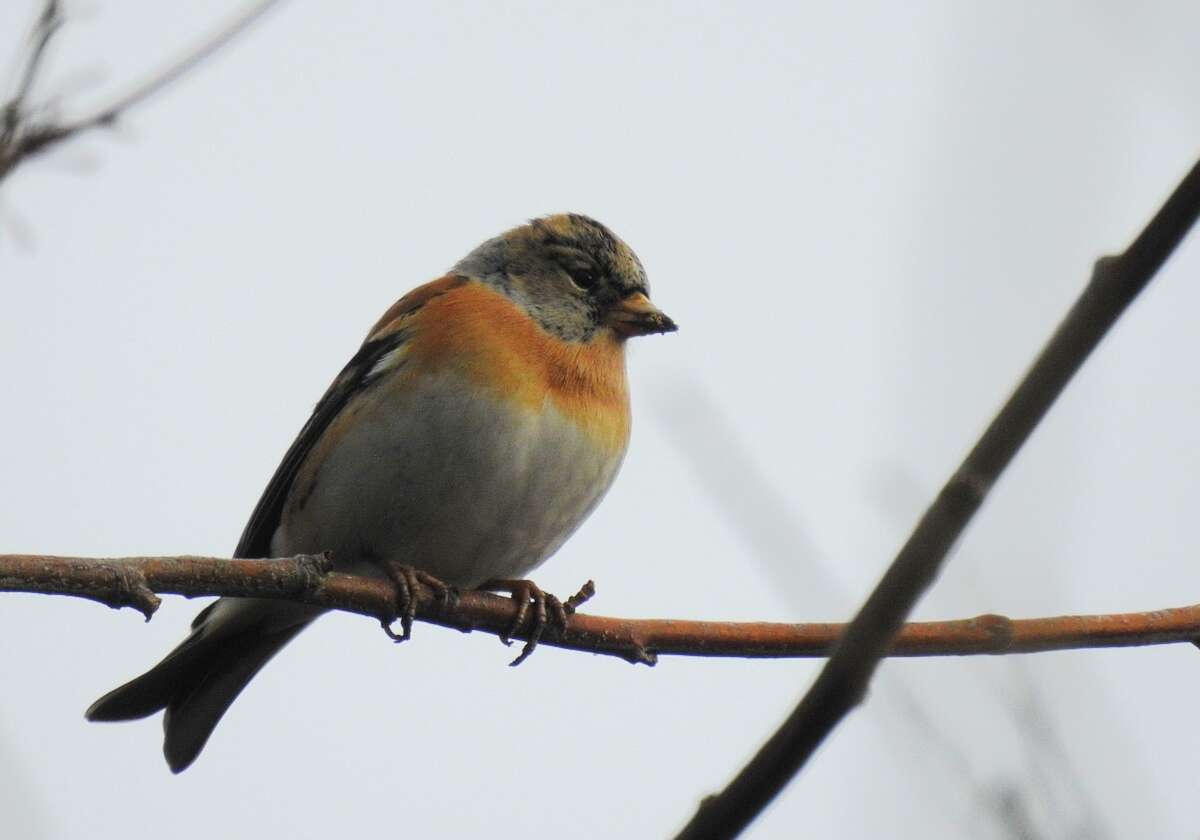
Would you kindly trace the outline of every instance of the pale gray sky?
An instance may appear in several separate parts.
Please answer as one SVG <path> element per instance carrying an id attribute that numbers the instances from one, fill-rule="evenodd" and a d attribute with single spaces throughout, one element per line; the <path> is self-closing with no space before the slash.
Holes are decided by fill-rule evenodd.
<path id="1" fill-rule="evenodd" d="M 1096 255 L 1123 247 L 1200 152 L 1200 7 L 1193 2 L 831 3 L 325 3 L 291 0 L 220 57 L 134 113 L 112 137 L 100 133 L 22 169 L 0 189 L 0 371 L 7 391 L 0 449 L 0 551 L 89 554 L 230 553 L 254 502 L 306 414 L 382 309 L 410 287 L 437 276 L 479 241 L 536 214 L 573 209 L 603 219 L 638 251 L 679 334 L 640 341 L 631 354 L 636 433 L 622 476 L 596 515 L 535 577 L 556 592 L 596 578 L 596 613 L 777 620 L 843 618 L 876 578 L 934 490 L 968 446 L 1079 289 Z M 106 727 L 83 722 L 84 707 L 175 645 L 199 605 L 169 598 L 153 622 L 69 599 L 5 595 L 0 613 L 0 809 L 5 837 L 465 836 L 663 837 L 679 826 L 774 728 L 812 678 L 817 663 L 669 660 L 652 669 L 547 649 L 517 670 L 496 640 L 418 625 L 413 643 L 395 648 L 369 619 L 327 616 L 270 665 L 236 703 L 195 766 L 178 778 L 165 770 L 157 721 Z M 886 664 L 877 688 L 748 836 L 1009 837 L 1023 819 L 1034 837 L 1194 837 L 1199 815 L 1200 655 L 1186 647 Z M 920 613 L 922 617 L 1142 610 L 1200 601 L 1194 508 L 1200 495 L 1196 345 L 1200 252 L 1190 240 L 1100 349 L 998 487 Z M 77 1 L 38 91 L 79 114 L 178 54 L 240 4 Z M 11 69 L 38 2 L 0 3 L 0 68 Z"/>

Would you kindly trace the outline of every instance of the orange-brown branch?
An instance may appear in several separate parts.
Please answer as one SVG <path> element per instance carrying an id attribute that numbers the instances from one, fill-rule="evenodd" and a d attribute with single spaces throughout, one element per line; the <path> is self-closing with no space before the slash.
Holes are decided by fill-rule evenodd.
<path id="1" fill-rule="evenodd" d="M 0 591 L 47 593 L 82 597 L 114 607 L 134 606 L 149 618 L 160 604 L 156 593 L 194 597 L 222 595 L 279 598 L 385 619 L 393 615 L 395 594 L 390 582 L 329 572 L 329 561 L 319 555 L 267 560 L 233 560 L 204 557 L 155 557 L 104 559 L 26 555 L 0 555 Z M 1200 638 L 1200 605 L 1137 613 L 1014 619 L 992 614 L 966 619 L 909 623 L 900 633 L 890 655 L 904 657 L 1025 653 L 1072 649 L 1155 645 L 1190 642 Z M 540 644 L 620 657 L 628 661 L 653 664 L 659 655 L 781 658 L 826 656 L 846 626 L 839 623 L 718 622 L 665 619 L 628 619 L 575 614 L 564 632 L 548 627 Z M 510 627 L 516 608 L 511 599 L 486 592 L 465 592 L 456 606 L 441 606 L 428 589 L 421 589 L 417 613 L 419 620 L 464 631 L 477 630 L 499 635 Z"/>

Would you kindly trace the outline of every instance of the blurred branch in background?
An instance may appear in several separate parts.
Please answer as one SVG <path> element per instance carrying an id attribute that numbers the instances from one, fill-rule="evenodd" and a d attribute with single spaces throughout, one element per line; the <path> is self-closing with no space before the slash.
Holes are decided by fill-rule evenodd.
<path id="1" fill-rule="evenodd" d="M 912 692 L 893 699 L 878 690 L 900 679 L 898 669 L 882 670 L 872 684 L 872 718 L 906 703 L 908 716 L 929 721 L 929 730 L 907 746 L 906 760 L 937 758 L 930 745 L 954 753 L 951 779 L 973 782 L 972 816 L 982 818 L 1000 830 L 999 837 L 1028 840 L 1040 837 L 1098 840 L 1115 836 L 1107 821 L 1113 804 L 1095 796 L 1092 788 L 1099 780 L 1081 770 L 1078 758 L 1065 749 L 1064 717 L 1075 714 L 1072 708 L 1055 707 L 1029 668 L 1035 663 L 1021 657 L 1009 657 L 1001 669 L 988 669 L 986 678 L 972 669 L 960 669 L 952 676 L 971 681 L 979 694 L 969 698 L 957 692 L 942 671 L 929 683 L 922 683 L 924 697 Z M 911 525 L 911 509 L 932 495 L 931 489 L 898 460 L 874 472 L 872 495 L 880 512 L 902 531 Z M 939 737 L 946 701 L 958 706 L 971 706 L 976 720 L 990 720 L 990 744 L 998 738 L 1009 740 L 1019 756 L 1016 764 L 998 755 L 996 749 L 978 749 L 979 742 L 973 739 L 969 750 Z M 993 599 L 993 591 L 981 592 L 975 569 L 997 559 L 996 546 L 963 545 L 958 554 L 959 575 L 941 582 L 935 592 L 942 605 Z M 1085 689 L 1091 708 L 1112 711 L 1113 695 L 1104 685 L 1091 683 Z M 1128 755 L 1123 770 L 1133 778 L 1138 775 L 1133 744 L 1112 746 Z M 1054 599 L 1055 587 L 1048 580 L 1038 592 L 1044 598 Z M 965 836 L 981 836 L 977 823 L 963 832 Z M 938 786 L 945 787 L 945 781 L 931 783 L 936 795 L 945 803 Z M 1110 744 L 1125 733 L 1108 732 Z M 927 774 L 917 774 L 929 784 Z M 885 709 L 880 700 L 892 703 Z M 1005 721 L 1012 729 L 1004 733 Z"/>
<path id="2" fill-rule="evenodd" d="M 848 594 L 834 577 L 822 551 L 810 536 L 802 517 L 772 483 L 734 423 L 710 393 L 705 383 L 681 371 L 652 388 L 656 412 L 695 476 L 695 484 L 713 499 L 713 510 L 735 529 L 772 583 L 772 588 L 799 616 L 818 609 L 846 615 L 853 607 Z M 1042 735 L 1056 736 L 1048 709 L 1027 709 L 1039 719 L 1038 733 L 1018 725 L 1014 735 L 1051 770 L 1058 785 L 1069 783 L 1077 797 L 1070 803 L 1050 801 L 1053 785 L 1029 785 L 1020 773 L 999 784 L 984 776 L 995 776 L 994 766 L 981 773 L 977 762 L 988 760 L 952 732 L 933 710 L 949 699 L 944 679 L 933 685 L 921 683 L 895 669 L 879 675 L 873 686 L 876 699 L 889 715 L 872 715 L 876 724 L 901 728 L 906 737 L 901 762 L 910 768 L 916 761 L 929 765 L 898 783 L 932 789 L 941 808 L 952 809 L 952 788 L 961 788 L 963 801 L 1001 837 L 1029 840 L 1040 835 L 1106 837 L 1098 808 L 1088 800 L 1084 781 L 1064 753 L 1044 754 Z M 929 497 L 927 489 L 912 479 L 892 488 L 891 501 L 901 494 L 905 501 L 894 525 L 901 530 L 910 526 L 909 501 L 915 505 Z M 1080 835 L 1063 826 L 1080 813 L 1087 822 L 1087 833 Z M 988 685 L 975 702 L 1003 693 Z M 1031 829 L 1040 817 L 1050 824 L 1043 833 Z M 1032 687 L 1022 682 L 1023 694 L 1033 702 Z M 964 831 L 976 836 L 979 823 Z"/>
<path id="3" fill-rule="evenodd" d="M 331 573 L 331 560 L 318 554 L 267 560 L 236 560 L 190 556 L 101 559 L 31 555 L 0 555 L 0 591 L 66 595 L 96 601 L 115 608 L 135 607 L 149 619 L 161 603 L 156 593 L 195 596 L 273 597 L 373 617 L 388 623 L 396 618 L 396 589 L 386 580 Z M 948 621 L 915 622 L 903 628 L 885 655 L 906 657 L 1028 653 L 1058 650 L 1190 643 L 1200 637 L 1200 605 L 1140 613 L 1019 619 L 995 615 Z M 716 622 L 602 617 L 575 613 L 564 630 L 548 624 L 541 632 L 539 643 L 555 647 L 615 656 L 633 663 L 654 664 L 659 655 L 761 658 L 807 658 L 828 656 L 848 626 L 837 623 Z M 521 606 L 509 598 L 482 591 L 463 592 L 457 604 L 442 603 L 431 589 L 420 585 L 415 613 L 419 620 L 464 631 L 479 630 L 503 637 L 511 634 Z M 510 635 L 528 642 L 532 627 L 524 625 Z M 581 603 L 587 596 L 575 596 L 573 604 Z"/>
<path id="4" fill-rule="evenodd" d="M 1079 368 L 1131 302 L 1145 288 L 1200 215 L 1200 165 L 1198 161 L 1131 245 L 1119 255 L 1098 260 L 1089 283 L 1007 402 L 933 502 L 841 638 L 817 679 L 790 716 L 722 793 L 706 798 L 679 838 L 719 838 L 736 836 L 753 820 L 804 765 L 832 730 L 862 701 L 879 662 L 893 649 L 904 622 L 923 593 L 931 586 L 950 551 L 998 479 Z"/>
<path id="5" fill-rule="evenodd" d="M 181 58 L 110 103 L 81 118 L 63 121 L 47 113 L 44 107 L 29 105 L 30 98 L 43 67 L 48 47 L 65 21 L 60 0 L 47 0 L 33 28 L 29 51 L 20 73 L 14 94 L 0 109 L 0 183 L 19 165 L 62 142 L 92 129 L 112 127 L 128 110 L 140 104 L 195 68 L 233 40 L 280 0 L 261 0 L 223 26 Z"/>
<path id="6" fill-rule="evenodd" d="M 1050 814 L 1067 816 L 1047 836 L 1088 840 L 1099 840 L 1112 834 L 1104 823 L 1104 810 L 1086 787 L 1088 780 L 1066 747 L 1064 737 L 1057 723 L 1049 714 L 1049 705 L 1043 698 L 1037 682 L 1027 671 L 1027 663 L 1009 659 L 1009 668 L 1016 673 L 1009 684 L 1017 690 L 1016 696 L 1009 698 L 1009 712 L 1013 717 L 1022 751 L 1026 753 L 1025 772 L 1020 779 L 1013 780 L 996 790 L 997 799 L 1006 809 L 1019 802 L 1022 787 L 1038 790 L 1041 801 L 1047 805 Z M 1097 691 L 1088 700 L 1094 707 L 1108 700 Z M 1137 773 L 1130 752 L 1128 772 Z"/>

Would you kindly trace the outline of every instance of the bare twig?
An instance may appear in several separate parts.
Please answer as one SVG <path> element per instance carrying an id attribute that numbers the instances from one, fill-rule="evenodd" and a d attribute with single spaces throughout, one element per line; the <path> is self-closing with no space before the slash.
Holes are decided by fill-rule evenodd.
<path id="1" fill-rule="evenodd" d="M 0 109 L 0 182 L 24 161 L 63 141 L 95 128 L 112 126 L 127 111 L 154 95 L 193 69 L 232 41 L 281 0 L 261 0 L 227 23 L 185 55 L 112 102 L 81 118 L 67 122 L 40 122 L 25 105 L 42 65 L 48 44 L 64 22 L 58 0 L 48 0 L 34 28 L 31 49 L 14 96 Z"/>
<path id="2" fill-rule="evenodd" d="M 837 648 L 795 710 L 723 792 L 706 798 L 678 838 L 722 838 L 735 836 L 748 825 L 802 767 L 825 738 L 864 697 L 873 672 L 892 645 L 906 617 L 940 571 L 945 558 L 1000 475 L 1109 328 L 1148 283 L 1200 215 L 1200 165 L 1196 164 L 1137 238 L 1121 255 L 1099 259 L 1086 288 L 998 415 L 938 495 L 838 643 Z"/>
<path id="3" fill-rule="evenodd" d="M 48 0 L 36 22 L 30 36 L 31 47 L 23 67 L 13 96 L 0 110 L 0 178 L 14 164 L 20 136 L 26 128 L 25 103 L 31 91 L 44 57 L 49 42 L 62 23 L 59 3 L 55 0 Z"/>
<path id="4" fill-rule="evenodd" d="M 32 46 L 23 68 L 16 92 L 8 107 L 12 109 L 14 114 L 20 112 L 31 91 L 49 42 L 62 24 L 61 5 L 57 0 L 47 0 L 45 5 L 35 24 L 31 37 Z"/>
<path id="5" fill-rule="evenodd" d="M 0 591 L 57 594 L 89 599 L 115 608 L 133 606 L 150 618 L 160 603 L 155 593 L 194 597 L 218 595 L 283 599 L 387 620 L 395 616 L 395 589 L 385 580 L 331 573 L 328 559 L 318 554 L 267 560 L 234 560 L 190 556 L 101 559 L 28 555 L 0 555 Z M 906 657 L 1029 653 L 1058 650 L 1190 643 L 1200 637 L 1200 605 L 1128 614 L 1066 616 L 1017 620 L 998 615 L 984 615 L 969 619 L 913 623 L 905 626 L 887 654 Z M 654 664 L 659 655 L 765 658 L 810 658 L 827 656 L 848 625 L 833 623 L 712 622 L 662 619 L 638 620 L 574 614 L 563 632 L 553 625 L 544 628 L 541 645 L 615 656 L 633 663 Z M 510 598 L 484 592 L 464 592 L 456 605 L 442 603 L 431 589 L 418 587 L 417 619 L 462 631 L 478 630 L 501 636 L 511 628 L 517 607 Z M 515 638 L 528 638 L 522 630 Z"/>

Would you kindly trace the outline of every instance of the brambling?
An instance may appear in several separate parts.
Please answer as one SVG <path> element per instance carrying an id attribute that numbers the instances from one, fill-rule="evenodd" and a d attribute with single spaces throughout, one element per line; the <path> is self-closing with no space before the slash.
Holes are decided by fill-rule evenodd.
<path id="1" fill-rule="evenodd" d="M 386 311 L 320 401 L 268 484 L 236 547 L 235 558 L 279 557 L 330 551 L 338 571 L 387 576 L 396 582 L 406 637 L 414 613 L 413 585 L 421 580 L 445 595 L 453 588 L 488 587 L 509 592 L 544 623 L 547 599 L 561 617 L 561 604 L 521 578 L 553 554 L 591 512 L 612 483 L 625 453 L 631 429 L 624 342 L 633 336 L 674 331 L 676 325 L 649 301 L 646 273 L 634 252 L 603 225 L 579 214 L 544 217 L 481 244 L 444 276 L 409 292 Z M 220 598 L 195 617 L 190 635 L 150 671 L 101 697 L 85 713 L 90 721 L 137 719 L 164 710 L 166 761 L 174 773 L 192 764 L 230 704 L 267 661 L 321 613 L 314 607 L 264 599 Z"/>

